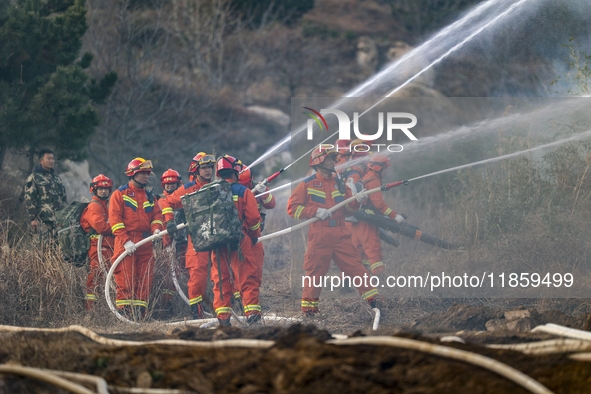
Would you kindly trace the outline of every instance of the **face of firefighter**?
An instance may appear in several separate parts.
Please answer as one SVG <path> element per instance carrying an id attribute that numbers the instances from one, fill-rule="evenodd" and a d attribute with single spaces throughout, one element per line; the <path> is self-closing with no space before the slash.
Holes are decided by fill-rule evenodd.
<path id="1" fill-rule="evenodd" d="M 204 179 L 209 181 L 210 180 L 211 180 L 213 174 L 213 170 L 214 166 L 212 165 L 209 165 L 205 166 L 200 166 L 197 171 L 199 176 Z"/>
<path id="2" fill-rule="evenodd" d="M 99 198 L 104 200 L 105 199 L 109 197 L 110 193 L 110 192 L 109 188 L 98 187 L 97 189 L 96 187 L 96 194 Z"/>
<path id="3" fill-rule="evenodd" d="M 132 178 L 133 182 L 134 182 L 136 187 L 143 188 L 147 186 L 149 182 L 149 180 L 150 172 L 146 172 L 142 171 L 135 174 Z"/>
<path id="4" fill-rule="evenodd" d="M 39 162 L 42 167 L 46 170 L 50 170 L 54 168 L 55 162 L 54 155 L 51 153 L 45 153 L 43 157 L 39 159 Z"/>
<path id="5" fill-rule="evenodd" d="M 178 183 L 173 183 L 169 184 L 165 184 L 163 189 L 169 193 L 170 193 L 174 192 L 178 187 Z"/>

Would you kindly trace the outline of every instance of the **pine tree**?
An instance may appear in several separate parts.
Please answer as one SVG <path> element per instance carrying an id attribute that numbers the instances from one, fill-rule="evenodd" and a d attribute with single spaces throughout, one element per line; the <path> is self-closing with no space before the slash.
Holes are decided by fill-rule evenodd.
<path id="1" fill-rule="evenodd" d="M 56 0 L 52 1 L 30 0 L 19 0 L 13 3 L 0 0 L 0 45 L 0 169 L 7 149 L 11 149 L 32 155 L 42 147 L 52 147 L 59 158 L 78 160 L 85 158 L 85 145 L 100 122 L 94 105 L 103 103 L 118 78 L 114 72 L 108 73 L 99 81 L 90 78 L 84 71 L 92 63 L 92 56 L 89 52 L 80 56 L 83 36 L 87 29 L 84 0 Z"/>

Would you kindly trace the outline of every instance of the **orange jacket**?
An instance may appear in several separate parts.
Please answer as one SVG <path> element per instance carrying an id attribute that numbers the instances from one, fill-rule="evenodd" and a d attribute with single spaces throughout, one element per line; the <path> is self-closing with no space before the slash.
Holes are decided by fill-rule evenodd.
<path id="1" fill-rule="evenodd" d="M 198 190 L 206 184 L 208 183 L 206 182 L 201 183 L 195 180 L 182 185 L 178 188 L 171 194 L 167 195 L 159 200 L 160 205 L 162 209 L 162 213 L 166 222 L 174 219 L 174 210 L 183 208 L 181 200 L 181 196 L 192 193 Z"/>
<path id="2" fill-rule="evenodd" d="M 323 208 L 328 209 L 345 200 L 352 197 L 351 190 L 343 184 L 341 186 L 344 190 L 345 194 L 343 195 L 337 184 L 337 180 L 333 175 L 328 178 L 324 178 L 319 174 L 314 174 L 304 179 L 293 191 L 288 202 L 287 210 L 289 215 L 297 219 L 309 219 L 314 217 L 318 208 Z M 349 203 L 344 207 L 332 213 L 331 219 L 336 220 L 343 220 L 347 215 L 345 209 L 350 212 L 359 208 L 359 204 L 356 200 Z"/>
<path id="3" fill-rule="evenodd" d="M 243 224 L 243 230 L 244 234 L 252 238 L 259 238 L 261 234 L 261 218 L 257 201 L 252 191 L 243 185 L 234 182 L 230 179 L 226 179 L 227 182 L 231 184 L 231 188 L 233 196 L 233 200 L 238 212 L 239 217 Z"/>
<path id="4" fill-rule="evenodd" d="M 343 170 L 341 174 L 341 178 L 347 183 L 350 177 L 353 181 L 353 183 L 357 183 L 362 179 L 365 174 L 364 166 L 354 165 L 352 165 Z"/>
<path id="5" fill-rule="evenodd" d="M 368 200 L 363 203 L 362 209 L 371 209 L 376 211 L 381 214 L 385 215 L 392 219 L 395 218 L 397 213 L 387 205 L 383 199 L 382 191 L 370 194 Z M 369 170 L 362 180 L 365 189 L 368 190 L 373 189 L 382 185 L 381 178 L 379 174 L 374 171 Z"/>
<path id="6" fill-rule="evenodd" d="M 134 187 L 131 180 L 130 183 L 119 188 L 113 192 L 109 202 L 109 221 L 113 234 L 117 237 L 124 237 L 124 243 L 131 239 L 128 233 L 134 232 L 147 233 L 151 235 L 156 229 L 161 230 L 163 229 L 162 215 L 160 206 L 152 194 L 143 189 Z"/>
<path id="7" fill-rule="evenodd" d="M 93 196 L 91 201 L 83 212 L 80 219 L 80 223 L 85 232 L 88 233 L 94 230 L 96 235 L 92 234 L 90 238 L 92 244 L 96 244 L 98 240 L 98 235 L 104 235 L 104 242 L 107 242 L 111 247 L 113 234 L 108 221 L 108 205 L 106 200 L 102 200 L 96 196 Z"/>

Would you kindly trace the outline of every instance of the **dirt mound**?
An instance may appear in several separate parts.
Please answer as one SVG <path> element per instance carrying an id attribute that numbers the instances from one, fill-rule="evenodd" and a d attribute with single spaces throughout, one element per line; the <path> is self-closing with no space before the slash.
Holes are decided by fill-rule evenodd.
<path id="1" fill-rule="evenodd" d="M 466 364 L 421 353 L 384 346 L 357 345 L 353 346 L 337 346 L 324 343 L 327 333 L 312 326 L 295 325 L 287 328 L 263 327 L 251 330 L 224 327 L 217 330 L 186 329 L 173 332 L 168 338 L 190 337 L 194 339 L 215 335 L 218 331 L 230 338 L 246 338 L 277 339 L 276 345 L 269 349 L 228 348 L 222 349 L 207 349 L 188 346 L 155 345 L 131 346 L 107 346 L 96 343 L 77 333 L 47 333 L 31 332 L 11 334 L 0 334 L 3 345 L 0 351 L 0 363 L 16 363 L 27 366 L 90 374 L 102 377 L 112 386 L 166 388 L 198 393 L 357 393 L 361 392 L 384 393 L 396 392 L 415 393 L 526 393 L 522 388 L 488 371 Z M 477 352 L 509 364 L 536 379 L 556 393 L 583 393 L 588 389 L 587 377 L 591 375 L 591 364 L 574 362 L 563 355 L 533 357 L 514 352 L 489 349 L 475 345 L 452 344 L 452 347 Z M 0 376 L 0 392 L 55 393 L 56 389 L 38 382 L 9 375 Z"/>

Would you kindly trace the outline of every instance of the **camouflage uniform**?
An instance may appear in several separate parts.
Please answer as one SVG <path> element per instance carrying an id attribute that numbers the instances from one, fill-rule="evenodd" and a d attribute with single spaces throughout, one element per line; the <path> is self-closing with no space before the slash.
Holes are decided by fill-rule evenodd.
<path id="1" fill-rule="evenodd" d="M 49 170 L 44 169 L 41 165 L 37 165 L 31 175 L 27 178 L 24 193 L 24 199 L 31 221 L 36 220 L 40 221 L 38 231 L 41 236 L 53 235 L 56 221 L 55 212 L 65 207 L 67 203 L 66 190 L 59 176 L 55 174 L 53 169 Z"/>

